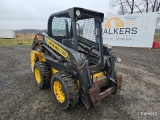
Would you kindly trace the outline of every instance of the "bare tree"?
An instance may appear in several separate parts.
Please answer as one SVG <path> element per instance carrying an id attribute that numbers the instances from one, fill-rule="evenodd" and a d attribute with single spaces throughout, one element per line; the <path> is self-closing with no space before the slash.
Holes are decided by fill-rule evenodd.
<path id="1" fill-rule="evenodd" d="M 138 13 L 136 12 L 141 12 L 142 13 L 141 9 L 139 8 L 139 4 L 136 4 L 139 2 L 136 2 L 140 0 L 111 0 L 110 3 L 111 6 L 114 7 L 119 7 L 118 13 L 121 14 L 127 14 L 125 13 L 129 14 L 133 14 L 134 12 Z"/>
<path id="2" fill-rule="evenodd" d="M 148 10 L 149 5 L 148 0 L 144 0 L 146 1 L 146 12 L 147 14 Z"/>
<path id="3" fill-rule="evenodd" d="M 155 0 L 153 1 L 149 0 L 152 6 L 152 12 L 158 12 L 160 7 L 160 1 L 159 0 Z"/>
<path id="4" fill-rule="evenodd" d="M 159 2 L 157 7 L 156 9 L 157 13 L 160 9 L 160 2 Z"/>
<path id="5" fill-rule="evenodd" d="M 160 9 L 160 0 L 143 0 L 141 1 L 141 5 L 145 5 L 144 6 L 146 14 L 148 12 L 158 12 Z M 141 6 L 141 7 L 142 7 L 143 6 Z"/>
<path id="6" fill-rule="evenodd" d="M 115 7 L 119 7 L 118 12 L 118 14 L 131 14 L 135 13 L 150 12 L 156 12 L 160 11 L 160 0 L 111 0 L 112 5 L 110 6 Z"/>
<path id="7" fill-rule="evenodd" d="M 147 12 L 145 13 L 152 12 L 158 12 L 160 11 L 160 0 L 110 0 L 111 5 L 113 8 L 118 7 L 118 14 L 122 15 L 126 14 L 141 13 Z M 157 26 L 160 22 L 160 13 L 159 13 L 157 19 Z"/>
<path id="8" fill-rule="evenodd" d="M 113 8 L 118 8 L 118 14 L 122 15 L 125 14 L 125 10 L 124 9 L 125 6 L 123 5 L 124 1 L 125 0 L 110 0 L 110 6 Z"/>
<path id="9" fill-rule="evenodd" d="M 134 6 L 135 2 L 134 4 L 134 0 L 132 0 L 130 3 L 129 0 L 126 0 L 127 3 L 130 9 L 130 13 L 133 14 Z"/>
<path id="10" fill-rule="evenodd" d="M 122 0 L 120 0 L 120 6 L 122 13 L 123 15 L 124 13 L 124 8 Z"/>

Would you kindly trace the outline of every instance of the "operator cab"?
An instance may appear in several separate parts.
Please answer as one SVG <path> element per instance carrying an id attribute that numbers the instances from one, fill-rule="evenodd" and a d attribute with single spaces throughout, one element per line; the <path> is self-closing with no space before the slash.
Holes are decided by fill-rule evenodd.
<path id="1" fill-rule="evenodd" d="M 97 12 L 81 8 L 76 8 L 78 7 L 74 8 L 71 8 L 65 11 L 64 11 L 57 13 L 51 15 L 48 22 L 48 35 L 57 41 L 61 43 L 67 47 L 75 50 L 76 51 L 83 53 L 90 62 L 88 63 L 93 65 L 99 63 L 99 64 L 103 64 L 103 49 L 102 32 L 102 28 L 101 23 L 103 22 L 103 18 L 104 14 L 102 13 Z"/>

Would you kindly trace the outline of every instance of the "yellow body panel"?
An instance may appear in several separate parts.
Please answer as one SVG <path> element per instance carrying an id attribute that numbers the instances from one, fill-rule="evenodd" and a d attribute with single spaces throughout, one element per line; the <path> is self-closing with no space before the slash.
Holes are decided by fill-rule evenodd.
<path id="1" fill-rule="evenodd" d="M 42 57 L 44 54 L 43 52 L 39 52 L 35 50 L 32 50 L 30 54 L 31 66 L 33 72 L 34 65 L 36 60 L 38 59 L 38 61 L 40 61 L 43 62 L 41 61 L 46 62 L 46 59 Z"/>
<path id="2" fill-rule="evenodd" d="M 95 79 L 99 77 L 104 76 L 104 72 L 101 72 L 97 73 L 93 75 L 93 79 Z"/>
<path id="3" fill-rule="evenodd" d="M 101 72 L 97 73 L 93 75 L 93 79 L 95 79 L 99 77 L 104 76 L 104 72 Z M 79 89 L 80 89 L 80 84 L 79 80 L 77 80 L 77 84 Z M 92 76 L 91 75 L 91 77 L 92 77 Z"/>
<path id="4" fill-rule="evenodd" d="M 51 70 L 52 75 L 57 73 L 59 71 L 53 68 Z"/>
<path id="5" fill-rule="evenodd" d="M 68 56 L 68 53 L 62 48 L 54 42 L 51 40 L 47 38 L 48 44 L 48 45 L 61 55 L 65 58 L 69 57 Z"/>

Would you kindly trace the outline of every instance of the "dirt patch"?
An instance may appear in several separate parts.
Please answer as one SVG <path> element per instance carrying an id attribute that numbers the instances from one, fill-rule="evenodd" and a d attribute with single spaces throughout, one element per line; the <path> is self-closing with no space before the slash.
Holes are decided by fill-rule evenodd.
<path id="1" fill-rule="evenodd" d="M 159 119 L 160 117 L 160 81 L 159 77 L 160 73 L 160 63 L 159 65 L 160 57 L 160 51 L 151 49 L 127 48 L 115 48 L 115 53 L 122 59 L 122 63 L 116 63 L 116 67 L 118 72 L 123 75 L 123 87 L 120 95 L 113 96 L 109 96 L 101 101 L 101 105 L 97 108 L 93 108 L 86 110 L 82 102 L 79 102 L 76 107 L 67 111 L 60 110 L 53 100 L 52 95 L 50 88 L 42 90 L 38 90 L 34 83 L 34 78 L 32 73 L 30 69 L 30 61 L 29 57 L 30 51 L 30 46 L 9 46 L 4 47 L 0 46 L 0 57 L 1 55 L 0 65 L 0 119 L 4 120 L 9 119 L 73 119 L 130 119 Z M 143 115 L 145 113 L 157 113 L 155 114 Z"/>

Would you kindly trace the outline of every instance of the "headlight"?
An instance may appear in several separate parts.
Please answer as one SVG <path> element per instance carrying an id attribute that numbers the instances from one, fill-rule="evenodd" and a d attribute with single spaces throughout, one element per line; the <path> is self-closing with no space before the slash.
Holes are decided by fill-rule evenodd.
<path id="1" fill-rule="evenodd" d="M 76 10 L 76 15 L 79 16 L 80 16 L 80 11 L 78 10 Z"/>

